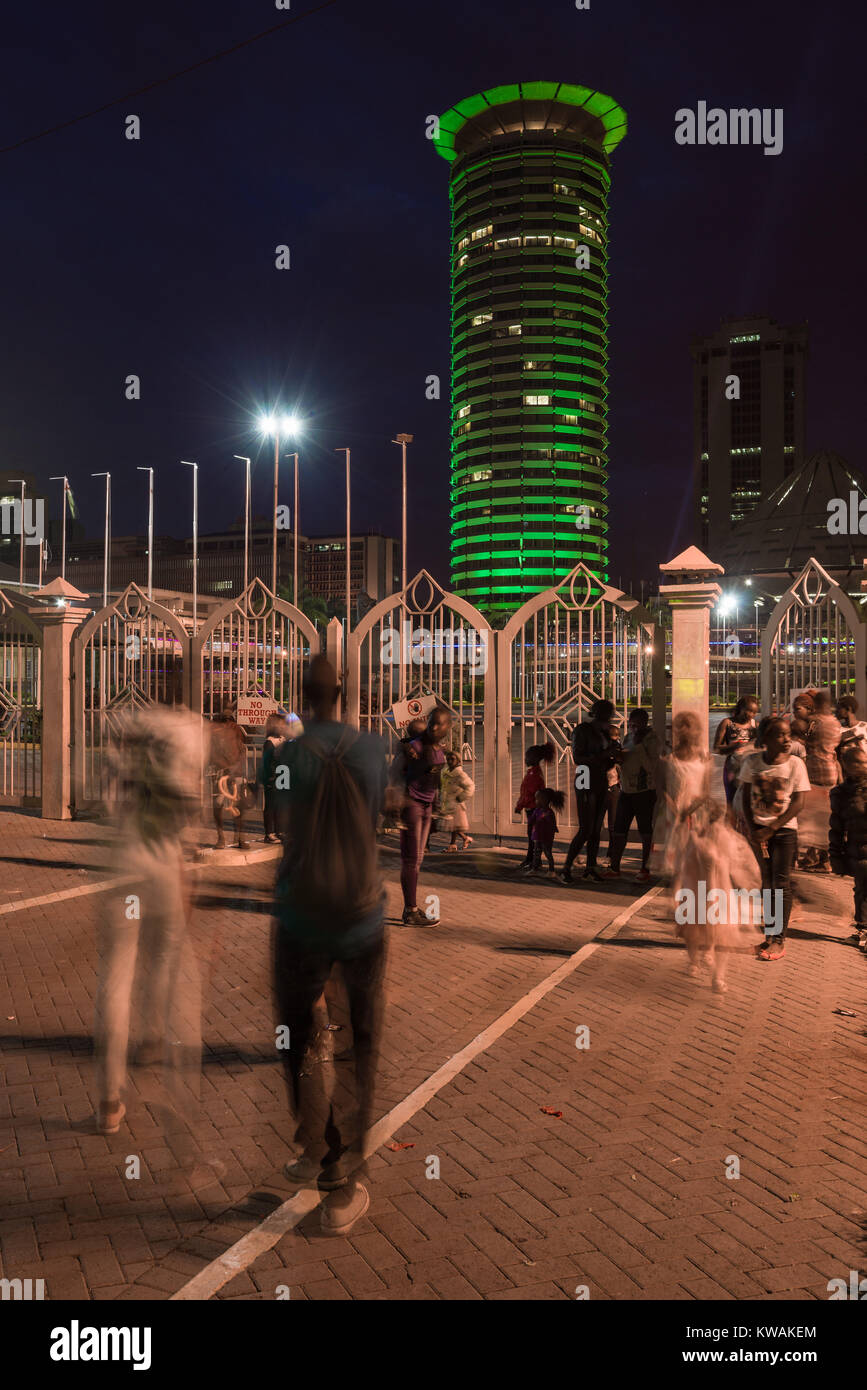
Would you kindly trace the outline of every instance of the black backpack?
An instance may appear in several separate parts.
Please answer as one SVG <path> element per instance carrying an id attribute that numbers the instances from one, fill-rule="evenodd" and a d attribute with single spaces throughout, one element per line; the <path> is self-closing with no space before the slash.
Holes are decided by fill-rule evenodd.
<path id="1" fill-rule="evenodd" d="M 345 755 L 358 739 L 358 733 L 346 727 L 334 749 L 305 732 L 297 746 L 308 749 L 322 764 L 311 803 L 296 807 L 289 796 L 290 815 L 288 861 L 294 903 L 304 916 L 321 920 L 323 927 L 342 927 L 360 920 L 373 910 L 383 895 L 377 867 L 377 848 L 369 804 L 345 760 Z"/>

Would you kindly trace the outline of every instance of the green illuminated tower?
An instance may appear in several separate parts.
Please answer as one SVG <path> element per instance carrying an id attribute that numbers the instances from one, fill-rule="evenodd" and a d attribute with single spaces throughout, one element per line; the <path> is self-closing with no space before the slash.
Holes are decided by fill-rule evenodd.
<path id="1" fill-rule="evenodd" d="M 607 579 L 607 324 L 609 156 L 626 133 L 626 113 L 611 98 L 586 87 L 550 82 L 532 82 L 497 87 L 458 103 L 441 117 L 434 144 L 452 166 L 450 184 L 452 240 L 451 280 L 452 380 L 451 454 L 452 588 L 481 608 L 514 610 L 529 596 L 560 581 L 580 560 Z"/>

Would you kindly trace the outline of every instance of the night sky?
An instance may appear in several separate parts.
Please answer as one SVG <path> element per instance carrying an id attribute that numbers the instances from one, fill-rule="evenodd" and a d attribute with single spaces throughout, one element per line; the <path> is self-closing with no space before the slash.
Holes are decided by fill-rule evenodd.
<path id="1" fill-rule="evenodd" d="M 448 167 L 425 137 L 425 118 L 486 87 L 521 80 L 557 80 L 597 87 L 625 107 L 631 129 L 612 159 L 610 266 L 610 528 L 612 577 L 649 577 L 684 544 L 691 462 L 691 333 L 712 332 L 724 315 L 765 311 L 782 322 L 809 321 L 808 450 L 830 447 L 863 468 L 864 216 L 863 58 L 854 3 L 752 0 L 712 4 L 593 0 L 587 12 L 567 0 L 474 0 L 430 6 L 421 0 L 340 0 L 302 19 L 318 0 L 294 0 L 288 13 L 265 0 L 156 0 L 140 5 L 40 2 L 6 8 L 0 83 L 4 96 L 0 145 L 10 146 L 231 46 L 290 17 L 298 22 L 211 64 L 2 156 L 2 370 L 0 468 L 69 475 L 89 535 L 101 534 L 103 482 L 90 473 L 112 470 L 115 534 L 145 530 L 147 477 L 136 466 L 155 466 L 157 533 L 190 534 L 191 473 L 178 459 L 199 461 L 201 531 L 225 527 L 243 508 L 243 467 L 232 454 L 254 454 L 254 508 L 267 508 L 271 456 L 251 427 L 257 409 L 278 399 L 310 422 L 302 447 L 302 531 L 321 532 L 343 527 L 341 445 L 353 448 L 353 527 L 399 533 L 399 449 L 389 442 L 399 430 L 412 431 L 409 564 L 448 576 Z M 718 106 L 784 108 L 784 150 L 774 159 L 757 147 L 685 148 L 674 143 L 675 110 L 703 100 Z M 425 377 L 442 377 L 442 400 L 425 400 Z M 124 379 L 141 377 L 142 400 L 125 401 Z M 275 270 L 275 246 L 291 248 L 292 270 Z M 127 115 L 141 117 L 141 141 L 124 138 Z"/>

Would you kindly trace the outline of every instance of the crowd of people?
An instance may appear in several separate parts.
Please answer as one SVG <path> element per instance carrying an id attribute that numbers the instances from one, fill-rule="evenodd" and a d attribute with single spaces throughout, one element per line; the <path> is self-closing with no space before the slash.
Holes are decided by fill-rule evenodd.
<path id="1" fill-rule="evenodd" d="M 458 853 L 472 844 L 468 811 L 475 785 L 462 763 L 469 750 L 442 706 L 407 728 L 388 764 L 383 740 L 333 718 L 340 687 L 328 660 L 315 656 L 304 678 L 305 723 L 282 712 L 269 719 L 256 778 L 263 790 L 265 841 L 284 846 L 275 882 L 272 968 L 278 1039 L 298 1153 L 283 1169 L 290 1184 L 322 1191 L 322 1227 L 330 1234 L 346 1234 L 370 1204 L 363 1178 L 382 1015 L 386 950 L 384 889 L 378 865 L 378 838 L 382 825 L 399 827 L 403 926 L 423 928 L 440 922 L 436 894 L 419 904 L 419 879 L 434 820 L 449 837 L 443 853 Z M 526 852 L 517 872 L 571 885 L 583 854 L 583 881 L 619 880 L 632 824 L 641 840 L 637 883 L 667 875 L 676 903 L 706 903 L 712 893 L 758 895 L 762 905 L 756 952 L 764 962 L 783 958 L 792 903 L 792 870 L 853 875 L 857 940 L 867 949 L 867 725 L 848 695 L 833 710 L 826 691 L 799 693 L 789 716 L 759 717 L 756 699 L 742 699 L 717 730 L 713 750 L 724 758 L 723 797 L 713 796 L 712 759 L 697 715 L 680 711 L 673 719 L 669 749 L 643 709 L 630 711 L 625 736 L 612 703 L 600 699 L 571 734 L 577 825 L 558 875 L 553 860 L 565 795 L 546 781 L 557 752 L 551 742 L 530 747 L 515 809 L 526 821 Z M 188 932 L 191 911 L 180 832 L 198 813 L 202 764 L 209 769 L 218 846 L 224 845 L 227 814 L 235 824 L 237 846 L 246 848 L 245 822 L 259 794 L 248 770 L 249 739 L 228 708 L 206 736 L 202 721 L 155 707 L 133 716 L 118 754 L 122 888 L 105 898 L 96 1016 L 99 1131 L 116 1134 L 124 1118 L 133 996 L 144 987 L 137 1065 L 159 1064 L 167 1128 L 180 1134 L 198 1098 L 201 986 Z M 350 1053 L 354 1103 L 341 1107 L 322 1070 L 304 1065 L 326 984 L 336 969 L 341 974 L 353 1039 Z M 673 915 L 692 976 L 709 967 L 714 991 L 725 992 L 727 949 L 748 923 L 679 908 Z M 608 865 L 599 864 L 600 842 L 608 818 Z M 191 1163 L 204 1158 L 191 1140 Z"/>

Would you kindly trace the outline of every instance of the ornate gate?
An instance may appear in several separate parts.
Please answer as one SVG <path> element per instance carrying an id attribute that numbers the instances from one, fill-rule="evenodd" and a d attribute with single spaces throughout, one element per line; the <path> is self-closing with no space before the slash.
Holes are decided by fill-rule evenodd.
<path id="1" fill-rule="evenodd" d="M 10 598 L 0 590 L 0 804 L 22 805 L 41 796 L 41 632 L 23 608 L 17 594 Z"/>
<path id="2" fill-rule="evenodd" d="M 300 711 L 302 673 L 311 656 L 319 653 L 321 640 L 314 624 L 288 601 L 278 598 L 256 577 L 243 593 L 219 606 L 193 636 L 191 646 L 191 708 L 211 720 L 227 706 L 246 696 L 265 696 L 290 712 Z"/>
<path id="3" fill-rule="evenodd" d="M 513 833 L 523 819 L 514 809 L 528 746 L 551 741 L 555 748 L 555 763 L 546 772 L 547 783 L 566 793 L 566 804 L 559 823 L 571 827 L 575 817 L 571 733 L 597 699 L 610 699 L 625 720 L 629 709 L 653 703 L 653 723 L 663 736 L 665 725 L 664 637 L 647 611 L 621 591 L 606 585 L 581 563 L 556 587 L 534 596 L 515 613 L 498 636 L 498 740 L 499 834 Z"/>
<path id="4" fill-rule="evenodd" d="M 77 810 L 101 807 L 116 797 L 109 750 L 120 735 L 124 716 L 135 708 L 152 703 L 183 707 L 189 700 L 189 637 L 180 619 L 168 609 L 151 599 L 133 582 L 116 600 L 95 614 L 76 632 L 73 642 L 73 800 Z"/>
<path id="5" fill-rule="evenodd" d="M 859 609 L 846 592 L 837 586 L 818 561 L 812 557 L 773 610 L 762 637 L 761 704 L 766 712 L 788 710 L 794 692 L 809 686 L 829 690 L 834 700 L 845 694 L 854 694 L 862 712 L 867 704 L 867 631 Z"/>
<path id="6" fill-rule="evenodd" d="M 430 695 L 453 716 L 453 747 L 463 753 L 467 770 L 477 788 L 469 809 L 470 821 L 475 828 L 493 833 L 496 828 L 496 720 L 494 641 L 489 624 L 471 604 L 456 595 L 445 592 L 426 571 L 420 571 L 403 591 L 387 596 L 364 616 L 349 638 L 346 669 L 348 723 L 383 736 L 391 752 L 398 739 L 392 708 L 396 704 Z"/>

